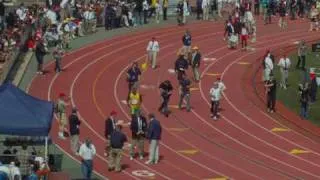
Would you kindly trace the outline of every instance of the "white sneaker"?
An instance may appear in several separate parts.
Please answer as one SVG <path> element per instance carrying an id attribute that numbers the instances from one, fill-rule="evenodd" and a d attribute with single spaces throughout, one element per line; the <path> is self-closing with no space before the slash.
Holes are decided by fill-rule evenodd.
<path id="1" fill-rule="evenodd" d="M 131 162 L 133 159 L 132 155 L 130 158 Z"/>
<path id="2" fill-rule="evenodd" d="M 59 132 L 58 134 L 59 138 L 63 139 L 64 141 L 66 139 L 63 134 L 64 133 Z"/>
<path id="3" fill-rule="evenodd" d="M 142 156 L 140 156 L 140 160 L 143 160 L 144 157 Z"/>
<path id="4" fill-rule="evenodd" d="M 149 160 L 144 163 L 146 164 L 152 164 L 152 162 L 153 161 Z"/>
<path id="5" fill-rule="evenodd" d="M 217 120 L 217 117 L 215 115 L 213 119 L 216 120 Z"/>

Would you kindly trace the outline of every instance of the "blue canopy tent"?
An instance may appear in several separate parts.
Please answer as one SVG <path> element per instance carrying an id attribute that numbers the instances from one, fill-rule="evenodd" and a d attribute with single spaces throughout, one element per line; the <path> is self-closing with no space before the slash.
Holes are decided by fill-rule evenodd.
<path id="1" fill-rule="evenodd" d="M 26 93 L 10 83 L 7 83 L 0 86 L 0 134 L 12 135 L 25 136 L 48 136 L 50 131 L 53 118 L 54 108 L 54 103 L 38 99 L 27 94 Z M 46 150 L 47 148 L 47 138 L 46 139 Z"/>

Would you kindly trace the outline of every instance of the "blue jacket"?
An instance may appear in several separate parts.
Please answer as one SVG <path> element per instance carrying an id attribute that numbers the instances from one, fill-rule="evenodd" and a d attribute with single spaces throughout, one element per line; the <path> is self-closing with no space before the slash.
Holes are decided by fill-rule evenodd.
<path id="1" fill-rule="evenodd" d="M 191 35 L 187 34 L 185 34 L 182 39 L 184 47 L 185 46 L 191 46 L 191 44 L 192 40 Z"/>
<path id="2" fill-rule="evenodd" d="M 162 129 L 159 121 L 155 119 L 152 119 L 154 120 L 150 120 L 152 121 L 150 122 L 148 131 L 147 135 L 147 139 L 152 140 L 161 140 L 161 137 Z"/>

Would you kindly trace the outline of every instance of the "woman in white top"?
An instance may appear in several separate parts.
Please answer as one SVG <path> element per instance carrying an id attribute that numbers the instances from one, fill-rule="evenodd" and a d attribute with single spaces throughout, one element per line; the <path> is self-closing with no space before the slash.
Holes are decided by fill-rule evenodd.
<path id="1" fill-rule="evenodd" d="M 219 87 L 219 83 L 217 82 L 215 82 L 213 87 L 210 89 L 211 105 L 210 112 L 211 110 L 211 117 L 215 120 L 217 120 L 218 116 L 219 102 L 221 98 L 221 89 Z"/>
<path id="2" fill-rule="evenodd" d="M 287 84 L 289 72 L 289 69 L 291 65 L 291 62 L 289 58 L 284 54 L 282 58 L 279 61 L 278 65 L 280 68 L 281 77 L 281 81 L 280 86 L 285 89 L 287 88 Z"/>

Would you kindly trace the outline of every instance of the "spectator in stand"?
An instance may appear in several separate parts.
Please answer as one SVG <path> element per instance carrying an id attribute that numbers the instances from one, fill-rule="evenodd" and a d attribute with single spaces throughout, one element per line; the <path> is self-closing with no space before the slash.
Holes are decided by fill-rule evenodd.
<path id="1" fill-rule="evenodd" d="M 178 25 L 180 26 L 184 25 L 183 20 L 184 10 L 184 6 L 182 5 L 184 5 L 182 0 L 180 0 L 177 5 L 177 17 Z"/>
<path id="2" fill-rule="evenodd" d="M 159 0 L 157 0 L 155 6 L 155 17 L 156 23 L 160 23 L 160 15 L 162 7 L 161 6 L 159 2 Z"/>
<path id="3" fill-rule="evenodd" d="M 64 53 L 63 48 L 61 43 L 57 44 L 57 45 L 53 52 L 53 57 L 55 60 L 55 71 L 56 73 L 60 73 L 62 70 L 61 63 Z"/>
<path id="4" fill-rule="evenodd" d="M 45 8 L 44 10 L 45 14 L 45 18 L 46 17 L 50 20 L 50 24 L 51 26 L 53 25 L 57 25 L 58 21 L 57 20 L 57 16 L 56 12 L 52 11 L 54 10 L 48 9 Z"/>
<path id="5" fill-rule="evenodd" d="M 29 51 L 33 51 L 36 47 L 36 45 L 35 38 L 31 36 L 30 36 L 27 41 L 27 47 Z"/>
<path id="6" fill-rule="evenodd" d="M 149 147 L 149 160 L 144 164 L 157 164 L 159 161 L 159 141 L 161 140 L 162 130 L 160 122 L 156 119 L 154 113 L 153 115 L 152 113 L 148 116 L 150 121 L 147 133 L 147 139 L 148 139 L 150 144 Z"/>
<path id="7" fill-rule="evenodd" d="M 9 12 L 7 17 L 6 20 L 7 27 L 8 29 L 12 28 L 16 25 L 17 21 L 17 18 L 16 20 L 15 16 L 13 12 Z"/>
<path id="8" fill-rule="evenodd" d="M 43 67 L 43 63 L 44 57 L 47 53 L 47 48 L 46 48 L 43 40 L 42 39 L 37 43 L 36 47 L 35 54 L 37 61 L 38 65 L 37 72 L 39 74 L 43 74 L 44 72 Z"/>
<path id="9" fill-rule="evenodd" d="M 18 168 L 18 163 L 16 162 L 11 162 L 9 166 L 9 173 L 10 171 L 9 175 L 9 179 L 12 180 L 18 180 L 22 179 L 21 173 L 19 167 Z"/>
<path id="10" fill-rule="evenodd" d="M 130 160 L 133 160 L 135 156 L 135 153 L 134 150 L 136 146 L 140 154 L 139 155 L 141 161 L 144 157 L 144 146 L 145 136 L 147 129 L 147 123 L 146 119 L 143 115 L 142 112 L 137 112 L 132 118 L 130 126 L 130 129 L 132 133 L 132 141 L 130 149 Z"/>
<path id="11" fill-rule="evenodd" d="M 66 18 L 70 18 L 71 14 L 70 16 L 69 1 L 70 0 L 62 0 L 60 4 L 60 9 L 61 7 L 60 12 L 60 20 L 62 21 L 66 19 Z"/>
<path id="12" fill-rule="evenodd" d="M 210 5 L 210 1 L 208 0 L 202 0 L 202 8 L 203 16 L 203 20 L 209 20 L 209 15 Z"/>
<path id="13" fill-rule="evenodd" d="M 96 151 L 95 146 L 94 146 L 89 138 L 87 138 L 84 143 L 80 146 L 79 153 L 80 156 L 82 160 L 81 161 L 81 168 L 84 178 L 87 180 L 91 179 L 91 177 L 93 169 L 93 159 L 96 154 Z"/>
<path id="14" fill-rule="evenodd" d="M 72 150 L 74 154 L 78 154 L 79 148 L 79 144 L 80 126 L 81 122 L 77 114 L 77 109 L 75 108 L 72 109 L 72 113 L 69 117 L 69 129 L 71 145 L 71 150 Z"/>
<path id="15" fill-rule="evenodd" d="M 108 170 L 110 171 L 114 170 L 117 172 L 121 172 L 121 162 L 124 144 L 126 141 L 127 143 L 127 138 L 125 134 L 121 131 L 122 129 L 122 127 L 120 123 L 118 123 L 116 128 L 114 132 L 111 134 L 110 143 L 111 147 L 111 151 Z"/>
<path id="16" fill-rule="evenodd" d="M 290 14 L 291 20 L 296 20 L 297 5 L 297 0 L 291 0 L 290 3 Z"/>
<path id="17" fill-rule="evenodd" d="M 6 13 L 5 9 L 6 9 L 4 4 L 3 1 L 0 1 L 0 31 L 3 31 L 5 28 L 5 13 Z"/>
<path id="18" fill-rule="evenodd" d="M 317 20 L 319 15 L 319 11 L 318 10 L 315 6 L 316 5 L 312 5 L 312 7 L 310 11 L 310 17 L 311 21 L 310 23 L 310 27 L 309 31 L 317 30 L 318 31 L 319 29 L 318 20 Z"/>
<path id="19" fill-rule="evenodd" d="M 134 8 L 135 26 L 136 25 L 143 25 L 143 0 L 136 0 L 136 4 Z"/>
<path id="20" fill-rule="evenodd" d="M 20 21 L 22 21 L 22 22 L 26 20 L 27 15 L 27 11 L 29 11 L 24 7 L 24 3 L 21 3 L 19 7 L 16 11 L 17 16 L 18 16 Z"/>
<path id="21" fill-rule="evenodd" d="M 114 28 L 114 20 L 116 16 L 115 10 L 113 8 L 111 4 L 112 3 L 108 3 L 105 10 L 105 30 L 110 30 Z"/>
<path id="22" fill-rule="evenodd" d="M 202 8 L 202 2 L 204 1 L 200 0 L 198 0 L 196 1 L 197 13 L 197 20 L 198 20 L 202 19 L 200 17 L 203 11 Z"/>
<path id="23" fill-rule="evenodd" d="M 254 15 L 255 15 L 259 16 L 260 14 L 260 0 L 254 0 Z"/>
<path id="24" fill-rule="evenodd" d="M 22 176 L 24 176 L 28 175 L 30 169 L 29 165 L 30 153 L 29 154 L 27 145 L 23 144 L 25 145 L 22 145 L 22 149 L 19 151 L 17 155 L 19 163 L 20 163 L 19 168 Z"/>
<path id="25" fill-rule="evenodd" d="M 163 20 L 166 21 L 167 19 L 167 11 L 169 4 L 169 0 L 163 0 L 162 8 L 163 12 Z"/>
<path id="26" fill-rule="evenodd" d="M 144 20 L 144 24 L 147 24 L 148 23 L 148 19 L 149 5 L 147 0 L 144 0 L 143 2 L 143 6 Z"/>

